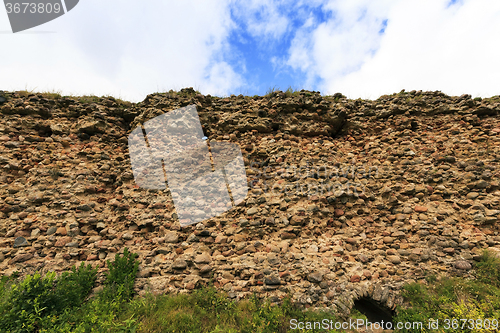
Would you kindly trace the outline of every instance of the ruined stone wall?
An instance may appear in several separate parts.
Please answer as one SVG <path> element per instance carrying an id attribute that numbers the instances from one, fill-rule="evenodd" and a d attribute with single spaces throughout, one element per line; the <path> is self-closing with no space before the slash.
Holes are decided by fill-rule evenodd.
<path id="1" fill-rule="evenodd" d="M 278 302 L 289 291 L 295 301 L 308 307 L 328 307 L 347 315 L 355 299 L 367 296 L 390 308 L 403 301 L 397 292 L 404 282 L 423 280 L 426 274 L 469 275 L 482 248 L 500 249 L 499 221 L 500 97 L 480 100 L 467 95 L 451 97 L 438 92 L 404 92 L 371 100 L 350 100 L 339 94 L 324 97 L 315 92 L 302 91 L 292 94 L 277 92 L 265 97 L 234 96 L 223 98 L 202 95 L 189 88 L 176 93 L 151 94 L 141 103 L 133 104 L 109 98 L 89 99 L 5 92 L 6 101 L 0 107 L 0 274 L 53 270 L 62 271 L 83 261 L 98 265 L 101 273 L 107 270 L 106 263 L 125 247 L 138 254 L 141 264 L 136 288 L 138 292 L 185 292 L 211 282 L 235 299 L 254 293 Z M 169 191 L 145 190 L 134 185 L 126 137 L 136 126 L 165 112 L 192 104 L 196 104 L 205 135 L 212 139 L 240 144 L 246 166 L 250 192 L 243 203 L 220 216 L 181 229 Z"/>

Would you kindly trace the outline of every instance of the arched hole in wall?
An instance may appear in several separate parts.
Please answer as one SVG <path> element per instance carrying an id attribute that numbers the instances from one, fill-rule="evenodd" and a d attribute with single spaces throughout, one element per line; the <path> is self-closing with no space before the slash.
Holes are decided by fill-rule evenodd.
<path id="1" fill-rule="evenodd" d="M 353 309 L 357 310 L 361 313 L 366 316 L 369 322 L 376 323 L 374 322 L 381 323 L 383 319 L 383 322 L 392 322 L 394 311 L 390 309 L 373 299 L 369 297 L 362 297 L 354 302 Z"/>

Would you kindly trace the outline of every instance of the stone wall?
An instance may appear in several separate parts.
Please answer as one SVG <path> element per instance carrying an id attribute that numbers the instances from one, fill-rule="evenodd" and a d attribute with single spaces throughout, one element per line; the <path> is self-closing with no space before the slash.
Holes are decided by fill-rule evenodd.
<path id="1" fill-rule="evenodd" d="M 106 263 L 125 247 L 138 254 L 141 262 L 136 288 L 138 292 L 187 292 L 213 281 L 215 285 L 237 299 L 254 293 L 277 302 L 288 292 L 297 302 L 307 307 L 327 307 L 347 315 L 355 299 L 368 296 L 391 309 L 403 301 L 398 292 L 403 283 L 422 280 L 427 274 L 470 275 L 482 249 L 500 250 L 499 220 L 500 98 L 472 99 L 470 95 L 451 97 L 438 92 L 403 92 L 373 100 L 350 100 L 339 94 L 323 96 L 316 92 L 303 91 L 292 94 L 277 92 L 265 97 L 234 96 L 223 98 L 202 95 L 189 88 L 176 93 L 151 94 L 141 103 L 133 104 L 110 98 L 88 99 L 4 92 L 6 100 L 0 107 L 0 274 L 53 270 L 62 271 L 83 261 L 98 265 L 102 274 L 107 270 Z M 206 135 L 211 139 L 239 143 L 245 160 L 250 191 L 243 203 L 220 216 L 189 227 L 180 227 L 169 191 L 146 190 L 135 187 L 128 153 L 127 136 L 139 124 L 168 111 L 192 104 L 196 105 Z"/>

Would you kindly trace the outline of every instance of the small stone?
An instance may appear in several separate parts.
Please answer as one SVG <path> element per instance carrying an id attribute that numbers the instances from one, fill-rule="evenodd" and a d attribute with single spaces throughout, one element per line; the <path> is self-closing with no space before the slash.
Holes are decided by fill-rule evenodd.
<path id="1" fill-rule="evenodd" d="M 135 237 L 132 234 L 128 233 L 124 233 L 121 237 L 122 239 L 127 240 L 131 240 Z"/>
<path id="2" fill-rule="evenodd" d="M 228 242 L 227 241 L 227 237 L 221 234 L 220 234 L 218 235 L 217 235 L 214 241 L 216 244 L 220 244 Z"/>
<path id="3" fill-rule="evenodd" d="M 19 254 L 17 255 L 9 261 L 9 265 L 11 265 L 15 263 L 18 263 L 23 262 L 29 260 L 33 258 L 33 254 L 27 253 L 25 254 Z"/>
<path id="4" fill-rule="evenodd" d="M 281 283 L 280 278 L 277 276 L 273 274 L 265 277 L 264 282 L 267 285 L 280 285 Z"/>
<path id="5" fill-rule="evenodd" d="M 185 269 L 187 266 L 187 262 L 183 259 L 176 259 L 171 267 L 178 270 Z"/>
<path id="6" fill-rule="evenodd" d="M 57 227 L 53 226 L 51 228 L 50 226 L 47 230 L 46 235 L 50 235 L 54 234 L 57 230 Z"/>
<path id="7" fill-rule="evenodd" d="M 205 274 L 209 273 L 212 269 L 213 268 L 209 265 L 205 265 L 201 267 L 200 270 L 200 274 Z"/>
<path id="8" fill-rule="evenodd" d="M 86 211 L 91 211 L 92 209 L 92 207 L 87 204 L 82 204 L 84 205 L 80 205 L 76 207 L 77 210 Z"/>
<path id="9" fill-rule="evenodd" d="M 341 246 L 337 245 L 332 248 L 332 252 L 338 254 L 343 254 L 344 252 L 344 248 Z"/>
<path id="10" fill-rule="evenodd" d="M 463 260 L 459 260 L 454 263 L 454 267 L 461 270 L 469 270 L 473 267 L 472 266 L 468 261 Z"/>
<path id="11" fill-rule="evenodd" d="M 475 187 L 479 189 L 484 189 L 488 187 L 490 185 L 489 182 L 482 180 L 478 182 L 477 183 Z"/>
<path id="12" fill-rule="evenodd" d="M 290 220 L 290 225 L 299 226 L 300 226 L 304 225 L 305 221 L 305 219 L 304 218 L 300 216 L 294 215 Z"/>
<path id="13" fill-rule="evenodd" d="M 156 252 L 159 254 L 163 254 L 163 255 L 171 253 L 171 249 L 168 247 L 160 247 L 156 249 Z"/>
<path id="14" fill-rule="evenodd" d="M 312 272 L 314 273 L 310 273 L 307 277 L 308 281 L 314 283 L 320 283 L 323 279 L 323 274 L 322 274 L 318 272 Z"/>
<path id="15" fill-rule="evenodd" d="M 294 233 L 284 232 L 282 233 L 281 234 L 281 239 L 285 240 L 288 239 L 295 239 L 296 237 L 296 235 Z"/>
<path id="16" fill-rule="evenodd" d="M 361 276 L 357 275 L 353 275 L 352 277 L 351 275 L 350 282 L 352 283 L 356 283 L 361 281 Z"/>
<path id="17" fill-rule="evenodd" d="M 256 207 L 251 207 L 251 208 L 247 210 L 246 214 L 250 216 L 256 214 L 258 212 L 258 208 Z"/>
<path id="18" fill-rule="evenodd" d="M 177 243 L 178 241 L 178 236 L 177 232 L 167 232 L 165 235 L 164 239 L 165 243 Z"/>
<path id="19" fill-rule="evenodd" d="M 191 234 L 190 234 L 186 240 L 186 242 L 191 243 L 195 243 L 199 241 L 201 239 L 193 233 Z"/>
<path id="20" fill-rule="evenodd" d="M 357 256 L 357 260 L 363 263 L 367 263 L 369 260 L 368 256 L 367 256 L 364 254 L 360 254 Z"/>
<path id="21" fill-rule="evenodd" d="M 60 237 L 56 242 L 54 245 L 56 247 L 63 247 L 68 243 L 71 241 L 71 237 Z"/>
<path id="22" fill-rule="evenodd" d="M 391 263 L 396 265 L 401 263 L 401 260 L 399 256 L 391 255 L 389 256 L 387 256 L 387 258 Z"/>
<path id="23" fill-rule="evenodd" d="M 344 240 L 346 241 L 345 242 L 349 244 L 356 245 L 357 241 L 353 238 L 348 238 Z"/>
<path id="24" fill-rule="evenodd" d="M 469 199 L 473 199 L 472 200 L 478 197 L 479 195 L 479 193 L 475 192 L 472 192 L 468 193 L 466 197 Z"/>
<path id="25" fill-rule="evenodd" d="M 433 194 L 428 198 L 432 201 L 441 201 L 443 199 L 441 195 L 435 194 Z"/>
<path id="26" fill-rule="evenodd" d="M 275 221 L 273 217 L 268 217 L 265 222 L 266 225 L 274 225 L 275 223 Z"/>
<path id="27" fill-rule="evenodd" d="M 194 262 L 197 264 L 207 264 L 211 262 L 211 258 L 209 254 L 207 253 L 203 253 L 195 257 Z"/>
<path id="28" fill-rule="evenodd" d="M 67 231 L 65 227 L 61 227 L 57 228 L 56 234 L 59 235 L 65 236 L 67 235 Z"/>
<path id="29" fill-rule="evenodd" d="M 25 238 L 23 237 L 17 237 L 14 242 L 13 246 L 14 248 L 23 247 L 29 246 L 29 244 Z"/>
<path id="30" fill-rule="evenodd" d="M 31 232 L 31 237 L 38 237 L 38 236 L 40 233 L 40 229 L 38 228 L 34 229 Z"/>
<path id="31" fill-rule="evenodd" d="M 147 268 L 140 270 L 138 276 L 140 278 L 146 278 L 150 276 L 151 276 L 151 275 L 153 271 L 151 268 Z"/>
<path id="32" fill-rule="evenodd" d="M 397 255 L 397 253 L 398 253 L 395 249 L 391 248 L 387 250 L 386 253 L 388 256 L 393 255 Z"/>
<path id="33" fill-rule="evenodd" d="M 456 158 L 453 156 L 446 156 L 444 159 L 444 161 L 450 163 L 454 163 L 456 162 Z"/>
<path id="34" fill-rule="evenodd" d="M 389 244 L 393 243 L 394 239 L 393 237 L 387 236 L 383 238 L 383 242 L 387 244 Z"/>
<path id="35" fill-rule="evenodd" d="M 444 248 L 443 251 L 443 252 L 449 254 L 453 254 L 455 252 L 454 248 L 450 248 L 452 247 L 448 248 Z"/>
<path id="36" fill-rule="evenodd" d="M 424 213 L 422 212 L 427 212 L 428 208 L 424 206 L 415 206 L 414 210 L 416 211 L 414 212 Z"/>
<path id="37" fill-rule="evenodd" d="M 280 278 L 284 278 L 290 276 L 290 272 L 288 271 L 283 271 L 285 272 L 280 272 L 279 275 Z"/>
<path id="38" fill-rule="evenodd" d="M 192 290 L 196 288 L 196 284 L 193 282 L 189 282 L 185 284 L 185 289 L 190 290 Z"/>
<path id="39" fill-rule="evenodd" d="M 341 209 L 335 209 L 334 211 L 334 215 L 337 217 L 343 216 L 344 215 L 344 211 Z"/>

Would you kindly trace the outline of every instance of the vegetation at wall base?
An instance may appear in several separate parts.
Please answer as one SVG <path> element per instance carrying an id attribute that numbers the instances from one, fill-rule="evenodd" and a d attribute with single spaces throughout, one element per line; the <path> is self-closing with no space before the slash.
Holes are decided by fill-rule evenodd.
<path id="1" fill-rule="evenodd" d="M 399 308 L 393 322 L 424 322 L 423 329 L 403 329 L 399 332 L 500 332 L 500 259 L 489 252 L 485 250 L 480 261 L 476 263 L 475 272 L 475 279 L 466 279 L 458 277 L 445 277 L 437 278 L 433 276 L 427 278 L 427 285 L 416 283 L 406 285 L 403 289 L 403 295 L 410 305 L 407 309 Z M 439 329 L 429 329 L 428 324 L 431 319 L 439 322 Z"/>
<path id="2" fill-rule="evenodd" d="M 336 321 L 332 314 L 325 312 L 303 311 L 293 304 L 290 297 L 285 298 L 280 305 L 261 300 L 256 296 L 236 302 L 229 299 L 226 294 L 210 286 L 196 290 L 189 294 L 133 296 L 133 287 L 138 269 L 137 255 L 125 249 L 122 255 L 117 254 L 113 262 L 108 261 L 108 270 L 102 290 L 89 297 L 97 277 L 97 269 L 82 264 L 58 276 L 53 271 L 42 277 L 39 273 L 26 276 L 20 282 L 17 274 L 0 277 L 0 332 L 200 332 L 214 333 L 259 332 L 264 333 L 293 332 L 289 323 L 292 318 L 300 322 L 320 322 L 324 319 Z M 415 283 L 404 286 L 403 293 L 409 307 L 399 308 L 392 322 L 424 322 L 423 329 L 403 329 L 398 332 L 497 332 L 495 328 L 484 329 L 485 319 L 498 319 L 500 315 L 500 259 L 485 251 L 482 257 L 475 267 L 475 279 L 468 280 L 460 277 L 427 277 L 427 284 Z M 476 329 L 462 328 L 462 318 L 475 319 Z M 426 325 L 431 318 L 440 322 L 439 330 L 427 329 Z M 461 326 L 445 329 L 445 318 Z M 364 317 L 353 309 L 354 318 Z M 303 332 L 327 332 L 317 330 L 299 330 Z M 479 319 L 483 328 L 478 328 Z"/>

